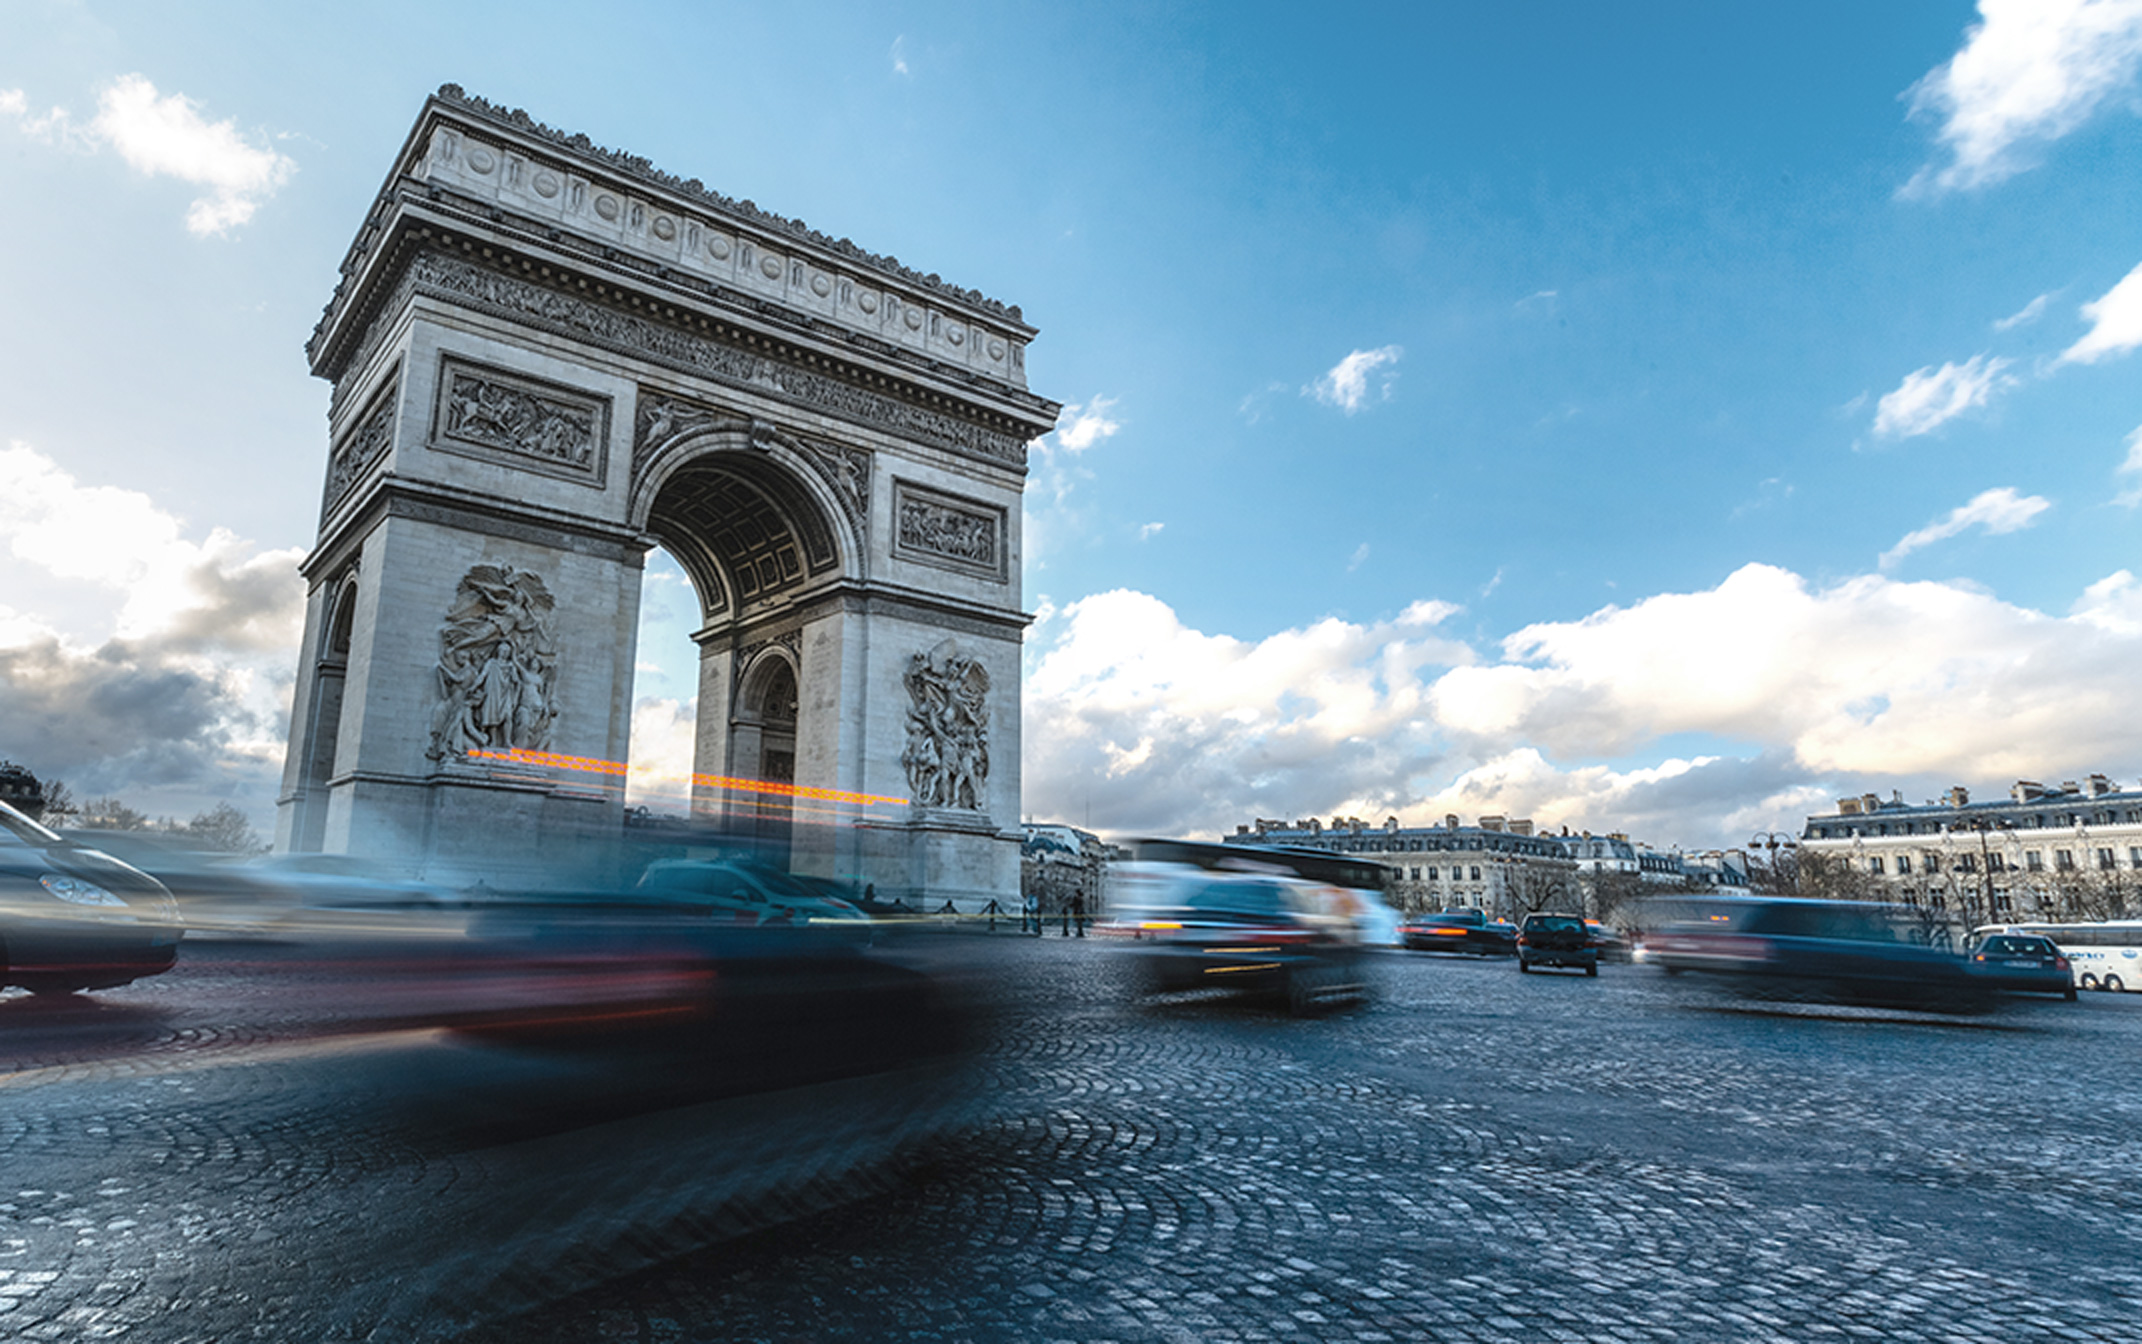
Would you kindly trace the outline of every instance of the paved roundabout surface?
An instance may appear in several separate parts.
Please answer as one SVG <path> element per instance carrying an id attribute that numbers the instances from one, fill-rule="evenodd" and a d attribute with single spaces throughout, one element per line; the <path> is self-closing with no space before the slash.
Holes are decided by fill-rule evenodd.
<path id="1" fill-rule="evenodd" d="M 107 996 L 105 1031 L 39 1040 L 33 1019 L 8 1018 L 17 1067 L 0 1085 L 0 1338 L 467 1338 L 485 1343 L 601 1340 L 2142 1339 L 2141 997 L 2016 1002 L 1974 1019 L 1739 1002 L 1626 966 L 1584 976 L 1518 976 L 1509 963 L 1399 954 L 1381 957 L 1374 1001 L 1307 1020 L 1217 997 L 1132 1000 L 1119 964 L 1096 942 L 998 938 L 991 1032 L 966 1074 L 677 1105 L 594 1094 L 587 1077 L 405 1033 L 305 1033 L 259 1009 L 237 967 Z"/>

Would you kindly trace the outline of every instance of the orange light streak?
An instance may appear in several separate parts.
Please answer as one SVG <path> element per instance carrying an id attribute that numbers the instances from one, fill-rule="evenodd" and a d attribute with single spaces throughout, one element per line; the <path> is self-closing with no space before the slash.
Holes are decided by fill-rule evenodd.
<path id="1" fill-rule="evenodd" d="M 882 805 L 906 805 L 906 799 L 735 777 L 695 774 L 689 778 L 693 786 L 756 793 L 779 797 L 865 806 Z M 557 769 L 623 776 L 629 773 L 629 767 L 623 763 L 518 749 L 500 751 L 480 749 L 467 752 L 469 757 Z"/>

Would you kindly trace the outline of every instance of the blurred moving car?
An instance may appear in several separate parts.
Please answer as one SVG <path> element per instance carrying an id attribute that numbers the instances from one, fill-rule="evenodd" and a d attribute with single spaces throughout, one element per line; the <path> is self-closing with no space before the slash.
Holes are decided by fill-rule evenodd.
<path id="1" fill-rule="evenodd" d="M 0 981 L 44 996 L 117 987 L 171 968 L 182 933 L 177 908 L 168 891 L 152 878 L 100 852 L 66 840 L 6 804 L 0 802 Z"/>
<path id="2" fill-rule="evenodd" d="M 1505 921 L 1489 921 L 1483 911 L 1476 909 L 1447 909 L 1439 912 L 1414 918 L 1401 925 L 1399 932 L 1403 945 L 1410 950 L 1440 951 L 1483 955 L 1509 955 L 1515 951 L 1516 928 Z"/>
<path id="3" fill-rule="evenodd" d="M 1515 954 L 1519 973 L 1526 973 L 1536 966 L 1546 966 L 1583 969 L 1588 976 L 1597 977 L 1600 952 L 1583 918 L 1572 914 L 1532 913 L 1524 917 L 1515 939 Z"/>
<path id="4" fill-rule="evenodd" d="M 1694 902 L 1646 938 L 1646 958 L 1670 973 L 1695 972 L 1729 978 L 1753 994 L 1948 1011 L 1971 1011 L 1990 1003 L 1991 987 L 1970 974 L 1964 956 L 1928 944 L 1917 912 L 1871 902 L 1724 897 Z"/>
<path id="5" fill-rule="evenodd" d="M 1969 970 L 1976 979 L 1993 988 L 2004 991 L 2058 993 L 2071 1002 L 2078 998 L 2077 984 L 2069 958 L 2047 937 L 2025 934 L 1997 934 L 1984 938 L 1970 953 Z"/>
<path id="6" fill-rule="evenodd" d="M 1585 924 L 1592 943 L 1599 951 L 1600 962 L 1630 963 L 1635 957 L 1630 941 L 1617 931 L 1597 920 L 1587 919 Z"/>
<path id="7" fill-rule="evenodd" d="M 1118 866 L 1114 902 L 1119 917 L 1098 927 L 1101 934 L 1122 937 L 1139 961 L 1144 987 L 1154 992 L 1220 988 L 1274 997 L 1303 1015 L 1336 998 L 1363 996 L 1369 988 L 1365 937 L 1374 925 L 1367 905 L 1374 892 L 1346 884 L 1352 880 L 1373 881 L 1376 875 L 1327 855 L 1170 841 L 1138 841 L 1132 861 Z"/>
<path id="8" fill-rule="evenodd" d="M 661 859 L 648 864 L 635 889 L 646 895 L 704 903 L 711 918 L 745 926 L 834 926 L 867 938 L 869 916 L 854 903 L 806 880 L 745 859 Z"/>

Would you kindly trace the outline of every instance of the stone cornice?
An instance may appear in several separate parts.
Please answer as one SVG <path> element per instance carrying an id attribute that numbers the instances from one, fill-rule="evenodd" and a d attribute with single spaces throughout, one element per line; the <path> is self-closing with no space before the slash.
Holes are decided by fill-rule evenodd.
<path id="1" fill-rule="evenodd" d="M 809 593 L 794 602 L 732 622 L 725 618 L 691 636 L 700 645 L 740 645 L 798 623 L 819 619 L 837 610 L 851 614 L 885 616 L 993 639 L 1018 640 L 1033 617 L 1016 610 L 965 601 L 912 588 L 850 579 Z"/>
<path id="2" fill-rule="evenodd" d="M 1014 309 L 858 248 L 656 170 L 646 160 L 598 149 L 583 136 L 565 135 L 450 88 L 427 102 L 341 268 L 342 278 L 308 346 L 316 372 L 336 377 L 368 289 L 383 281 L 381 264 L 410 191 L 462 198 L 477 218 L 499 225 L 517 225 L 554 246 L 716 294 L 725 290 L 764 309 L 879 342 L 883 353 L 1008 390 L 1024 391 L 1023 347 L 1036 333 Z"/>
<path id="3" fill-rule="evenodd" d="M 321 537 L 313 552 L 300 564 L 300 574 L 313 583 L 339 570 L 354 554 L 363 541 L 385 518 L 400 517 L 440 523 L 458 529 L 637 564 L 642 563 L 651 540 L 631 529 L 594 522 L 584 516 L 527 504 L 505 505 L 492 496 L 389 474 L 367 486 L 358 507 L 342 516 Z"/>

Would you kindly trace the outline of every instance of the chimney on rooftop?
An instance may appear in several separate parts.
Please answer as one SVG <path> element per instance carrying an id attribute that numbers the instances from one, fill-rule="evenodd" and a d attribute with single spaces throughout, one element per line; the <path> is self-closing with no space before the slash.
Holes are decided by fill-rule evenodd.
<path id="1" fill-rule="evenodd" d="M 2045 792 L 2043 784 L 2035 781 L 2019 780 L 2012 787 L 2011 794 L 2014 801 L 2019 803 L 2032 801 L 2043 796 Z"/>
<path id="2" fill-rule="evenodd" d="M 1960 808 L 1968 805 L 1969 799 L 1968 791 L 1965 786 L 1957 785 L 1942 795 L 1942 802 L 1949 807 Z"/>
<path id="3" fill-rule="evenodd" d="M 2105 775 L 2100 773 L 2092 773 L 2087 778 L 2088 793 L 2092 798 L 2102 796 L 2113 791 L 2112 781 Z"/>

